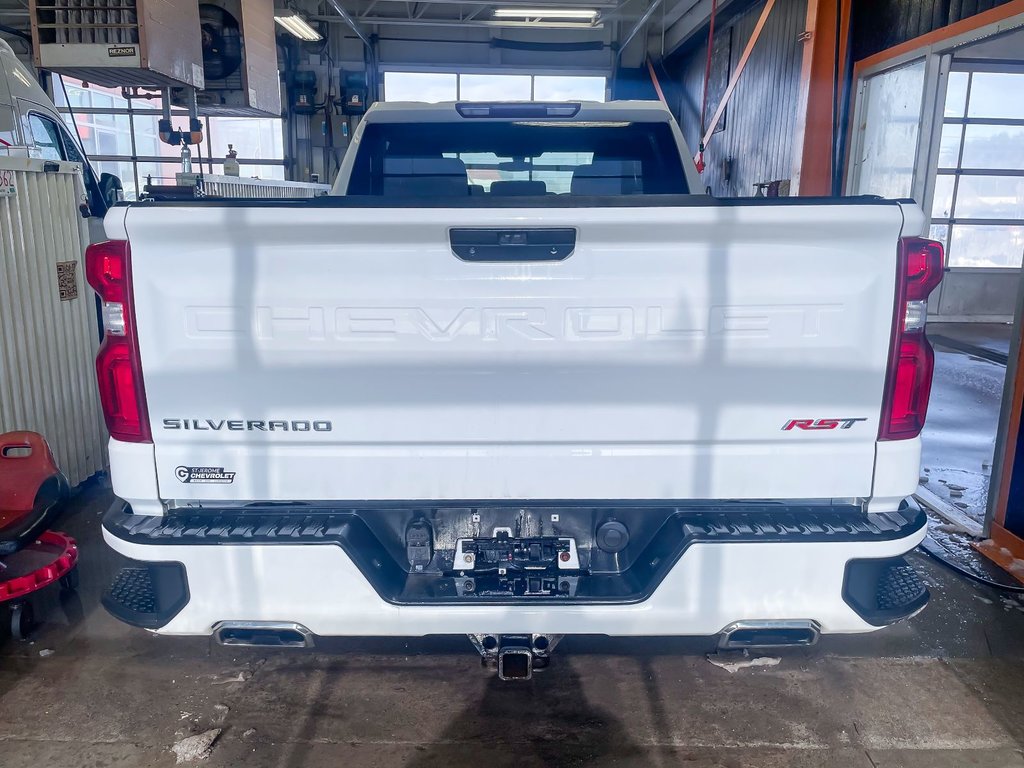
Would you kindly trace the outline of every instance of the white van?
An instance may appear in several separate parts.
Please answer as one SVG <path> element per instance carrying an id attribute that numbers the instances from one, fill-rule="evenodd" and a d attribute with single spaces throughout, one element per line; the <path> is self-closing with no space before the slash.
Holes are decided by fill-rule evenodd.
<path id="1" fill-rule="evenodd" d="M 102 217 L 112 202 L 117 200 L 121 182 L 115 175 L 105 173 L 97 175 L 85 157 L 80 143 L 69 131 L 62 117 L 33 74 L 16 56 L 13 50 L 4 40 L 0 39 L 0 156 L 21 156 L 74 162 L 82 165 L 90 212 L 93 216 Z"/>

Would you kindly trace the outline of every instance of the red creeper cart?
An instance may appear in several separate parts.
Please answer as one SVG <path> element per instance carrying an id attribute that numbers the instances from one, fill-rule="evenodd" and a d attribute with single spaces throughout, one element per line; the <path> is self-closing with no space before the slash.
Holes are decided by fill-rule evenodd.
<path id="1" fill-rule="evenodd" d="M 34 626 L 33 595 L 57 581 L 64 590 L 75 590 L 78 584 L 78 549 L 74 539 L 63 533 L 46 530 L 59 513 L 68 495 L 68 486 L 42 436 L 33 432 L 11 432 L 0 435 L 0 603 L 6 603 L 10 611 L 11 633 L 15 639 L 24 639 Z"/>

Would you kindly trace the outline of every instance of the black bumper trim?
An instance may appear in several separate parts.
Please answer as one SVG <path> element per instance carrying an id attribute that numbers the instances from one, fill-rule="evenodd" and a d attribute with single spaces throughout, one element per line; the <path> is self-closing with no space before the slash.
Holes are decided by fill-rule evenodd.
<path id="1" fill-rule="evenodd" d="M 333 544 L 341 547 L 384 601 L 398 605 L 492 603 L 510 604 L 565 603 L 630 604 L 648 599 L 690 545 L 704 542 L 767 543 L 885 542 L 907 537 L 927 526 L 925 513 L 909 499 L 894 513 L 865 513 L 859 506 L 787 506 L 758 503 L 660 508 L 664 523 L 627 568 L 618 572 L 585 573 L 572 596 L 529 597 L 479 594 L 460 597 L 454 578 L 436 572 L 412 573 L 393 546 L 383 543 L 367 520 L 388 510 L 333 509 L 328 507 L 255 506 L 229 509 L 178 510 L 166 516 L 135 516 L 125 502 L 117 501 L 104 517 L 103 526 L 112 535 L 127 542 L 144 545 L 221 546 L 260 544 Z M 655 513 L 655 508 L 645 508 L 644 514 Z"/>
<path id="2" fill-rule="evenodd" d="M 124 501 L 116 500 L 104 517 L 103 524 L 108 532 L 126 541 L 142 544 L 210 545 L 268 543 L 292 544 L 299 543 L 344 543 L 347 526 L 361 515 L 361 510 L 312 507 L 253 506 L 227 509 L 208 508 L 176 510 L 165 516 L 135 515 Z M 870 540 L 885 541 L 903 538 L 925 527 L 927 519 L 923 510 L 912 500 L 905 500 L 897 512 L 865 513 L 855 506 L 821 507 L 777 507 L 754 504 L 748 506 L 675 508 L 671 512 L 685 529 L 688 537 L 703 541 L 780 541 L 825 542 Z"/>

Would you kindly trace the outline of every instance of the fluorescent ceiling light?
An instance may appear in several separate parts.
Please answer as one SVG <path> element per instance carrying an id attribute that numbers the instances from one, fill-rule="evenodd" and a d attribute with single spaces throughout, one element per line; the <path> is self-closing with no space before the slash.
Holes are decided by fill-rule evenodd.
<path id="1" fill-rule="evenodd" d="M 511 18 L 518 19 L 527 18 L 550 19 L 580 19 L 590 21 L 596 20 L 599 11 L 591 9 L 559 8 L 499 8 L 493 11 L 494 18 Z"/>
<path id="2" fill-rule="evenodd" d="M 281 27 L 294 36 L 304 41 L 311 42 L 316 42 L 323 39 L 322 35 L 303 18 L 297 11 L 290 9 L 275 9 L 275 20 Z"/>

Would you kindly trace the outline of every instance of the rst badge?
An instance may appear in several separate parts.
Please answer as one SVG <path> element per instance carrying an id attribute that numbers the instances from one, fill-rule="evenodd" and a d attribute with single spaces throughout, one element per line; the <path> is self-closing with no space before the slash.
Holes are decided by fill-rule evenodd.
<path id="1" fill-rule="evenodd" d="M 782 428 L 783 431 L 791 431 L 795 429 L 811 431 L 842 429 L 849 429 L 859 422 L 866 422 L 867 418 L 844 418 L 842 419 L 796 419 L 787 421 Z"/>

